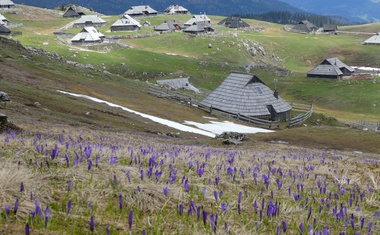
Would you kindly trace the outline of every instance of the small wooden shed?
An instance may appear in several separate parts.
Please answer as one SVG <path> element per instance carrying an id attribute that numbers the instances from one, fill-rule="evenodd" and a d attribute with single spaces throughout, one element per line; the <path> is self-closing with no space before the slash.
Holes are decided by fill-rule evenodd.
<path id="1" fill-rule="evenodd" d="M 343 77 L 344 76 L 351 76 L 355 71 L 355 69 L 347 65 L 338 59 L 338 58 L 334 57 L 334 58 L 325 59 L 322 63 L 307 73 L 307 77 L 316 78 L 321 78 L 338 79 Z"/>
<path id="2" fill-rule="evenodd" d="M 13 1 L 9 0 L 0 0 L 0 10 L 1 8 L 12 9 L 10 8 L 15 8 L 15 5 Z"/>
<path id="3" fill-rule="evenodd" d="M 124 13 L 125 14 L 132 16 L 130 17 L 148 16 L 155 16 L 159 13 L 157 11 L 152 8 L 148 5 L 143 5 L 139 6 L 133 6 Z"/>
<path id="4" fill-rule="evenodd" d="M 188 9 L 184 8 L 183 6 L 177 5 L 171 5 L 165 9 L 165 13 L 170 14 L 189 14 L 189 13 Z"/>
<path id="5" fill-rule="evenodd" d="M 222 25 L 226 27 L 233 28 L 239 28 L 250 27 L 250 25 L 245 22 L 239 17 L 227 17 L 218 23 L 218 25 Z"/>
<path id="6" fill-rule="evenodd" d="M 112 32 L 117 31 L 133 31 L 140 30 L 141 26 L 141 25 L 138 21 L 134 19 L 130 16 L 126 14 L 127 15 L 123 15 L 123 17 L 115 22 L 115 23 L 111 25 L 111 28 L 110 28 Z"/>
<path id="7" fill-rule="evenodd" d="M 311 33 L 312 33 L 318 30 L 318 27 L 316 26 L 312 23 L 306 20 L 302 20 L 304 21 L 301 21 L 291 29 L 291 32 L 304 33 L 308 34 Z"/>
<path id="8" fill-rule="evenodd" d="M 89 27 L 91 26 L 96 27 L 100 27 L 104 26 L 107 22 L 101 18 L 96 15 L 82 15 L 79 19 L 75 21 L 73 26 L 76 27 Z"/>
<path id="9" fill-rule="evenodd" d="M 84 15 L 86 14 L 82 12 L 82 10 L 78 9 L 80 8 L 74 5 L 73 5 L 71 6 L 67 9 L 63 15 L 63 17 L 68 18 L 79 18 Z"/>
<path id="10" fill-rule="evenodd" d="M 207 107 L 215 108 L 226 112 L 274 121 L 283 120 L 289 120 L 292 107 L 278 95 L 277 90 L 273 91 L 260 79 L 256 75 L 236 72 L 231 72 L 221 85 L 204 99 L 201 103 Z"/>

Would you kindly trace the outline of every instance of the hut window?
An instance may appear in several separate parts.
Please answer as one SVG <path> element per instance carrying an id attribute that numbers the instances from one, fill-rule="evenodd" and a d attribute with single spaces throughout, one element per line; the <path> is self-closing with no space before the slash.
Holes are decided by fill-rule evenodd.
<path id="1" fill-rule="evenodd" d="M 255 88 L 258 94 L 262 95 L 263 93 L 263 92 L 261 88 L 262 87 L 256 86 L 255 87 Z"/>

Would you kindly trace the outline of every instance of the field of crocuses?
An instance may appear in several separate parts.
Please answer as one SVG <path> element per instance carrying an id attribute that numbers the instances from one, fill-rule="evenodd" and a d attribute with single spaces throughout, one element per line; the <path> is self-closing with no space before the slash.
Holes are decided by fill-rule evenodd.
<path id="1" fill-rule="evenodd" d="M 234 234 L 380 234 L 380 157 L 372 154 L 304 149 L 272 144 L 260 149 L 254 146 L 241 146 L 237 149 L 228 149 L 174 144 L 170 139 L 156 139 L 148 135 L 107 133 L 93 130 L 65 130 L 56 133 L 22 132 L 9 131 L 0 135 L 1 146 L 0 153 L 0 234 Z"/>

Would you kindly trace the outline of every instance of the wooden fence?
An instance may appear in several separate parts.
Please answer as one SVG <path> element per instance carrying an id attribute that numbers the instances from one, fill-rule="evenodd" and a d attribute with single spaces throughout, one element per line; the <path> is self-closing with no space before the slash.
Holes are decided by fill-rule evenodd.
<path id="1" fill-rule="evenodd" d="M 306 113 L 302 113 L 298 114 L 294 117 L 290 119 L 288 123 L 288 127 L 292 127 L 294 126 L 303 124 L 308 118 L 310 118 L 313 112 L 313 104 L 307 105 L 303 104 L 291 103 L 293 110 L 306 111 L 307 111 Z"/>
<path id="2" fill-rule="evenodd" d="M 357 122 L 352 123 L 352 128 L 360 129 L 364 130 L 375 131 L 380 131 L 380 122 L 375 122 L 362 120 Z"/>

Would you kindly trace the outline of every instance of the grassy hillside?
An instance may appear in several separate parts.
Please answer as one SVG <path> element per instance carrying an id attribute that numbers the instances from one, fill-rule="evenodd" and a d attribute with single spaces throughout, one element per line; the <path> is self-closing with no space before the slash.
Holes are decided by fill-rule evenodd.
<path id="1" fill-rule="evenodd" d="M 139 39 L 124 39 L 115 44 L 86 47 L 65 44 L 66 37 L 58 38 L 51 33 L 71 21 L 60 17 L 58 12 L 23 6 L 23 14 L 5 14 L 12 22 L 23 23 L 23 27 L 14 29 L 23 33 L 10 39 L 0 38 L 0 90 L 11 95 L 11 102 L 0 104 L 0 112 L 8 115 L 9 123 L 0 127 L 0 234 L 145 234 L 279 234 L 304 234 L 312 231 L 334 234 L 379 233 L 379 150 L 380 133 L 353 129 L 345 126 L 341 121 L 366 120 L 379 120 L 378 103 L 379 81 L 339 81 L 305 78 L 305 72 L 326 57 L 337 56 L 356 65 L 365 65 L 369 59 L 377 61 L 377 47 L 361 47 L 361 35 L 302 35 L 285 32 L 280 25 L 249 21 L 253 28 L 249 31 L 231 30 L 215 25 L 223 17 L 211 16 L 218 33 L 195 37 L 184 34 L 174 33 Z M 177 130 L 110 106 L 58 93 L 58 90 L 89 95 L 145 113 L 180 123 L 186 120 L 206 123 L 208 114 L 189 106 L 148 95 L 141 91 L 158 79 L 189 76 L 192 83 L 204 91 L 211 91 L 221 83 L 231 70 L 245 71 L 246 65 L 272 88 L 276 78 L 280 95 L 288 100 L 315 104 L 316 111 L 306 124 L 295 128 L 283 128 L 269 134 L 253 134 L 239 146 L 226 146 L 219 140 Z M 264 48 L 266 55 L 257 54 L 254 58 L 244 49 L 244 44 Z M 67 63 L 67 59 L 90 65 L 94 68 L 81 68 Z M 289 77 L 275 77 L 276 70 L 289 70 Z M 139 19 L 157 24 L 168 17 Z M 153 28 L 144 28 L 140 33 L 151 33 Z M 105 35 L 111 35 L 106 26 L 101 29 Z M 178 21 L 184 20 L 184 16 L 178 16 Z M 105 19 L 118 19 L 117 15 Z"/>
<path id="2" fill-rule="evenodd" d="M 105 44 L 101 46 L 82 48 L 61 42 L 70 40 L 70 36 L 58 38 L 51 33 L 73 20 L 60 17 L 60 12 L 22 6 L 23 14 L 5 14 L 12 22 L 25 24 L 16 30 L 24 33 L 13 38 L 24 45 L 40 48 L 50 52 L 54 52 L 67 59 L 93 65 L 96 69 L 103 70 L 128 78 L 153 81 L 162 78 L 172 78 L 182 76 L 189 76 L 192 83 L 197 87 L 212 90 L 220 84 L 231 70 L 244 71 L 243 67 L 250 65 L 254 68 L 249 72 L 258 74 L 269 86 L 273 87 L 273 79 L 277 79 L 280 90 L 280 95 L 288 100 L 294 100 L 307 103 L 314 102 L 316 110 L 329 116 L 333 116 L 345 121 L 353 121 L 365 118 L 369 120 L 377 121 L 379 112 L 376 99 L 379 89 L 379 84 L 375 81 L 364 81 L 358 82 L 315 80 L 306 78 L 305 73 L 329 57 L 337 57 L 348 64 L 354 66 L 366 66 L 379 67 L 380 55 L 377 51 L 377 47 L 360 45 L 369 35 L 349 35 L 345 34 L 333 35 L 309 35 L 290 33 L 283 30 L 284 26 L 251 20 L 246 20 L 252 27 L 248 30 L 234 30 L 216 25 L 223 17 L 211 16 L 213 26 L 216 30 L 215 34 L 196 36 L 180 33 L 173 33 L 150 37 L 118 40 L 118 44 Z M 161 15 L 157 17 L 141 18 L 137 19 L 142 23 L 149 21 L 152 26 L 144 27 L 138 32 L 117 33 L 119 35 L 134 35 L 154 33 L 153 28 L 168 19 L 174 19 L 178 22 L 186 22 L 191 16 L 175 16 Z M 107 21 L 107 25 L 98 29 L 104 34 L 111 36 L 117 34 L 109 32 L 109 26 L 121 16 L 102 16 Z M 265 49 L 265 57 L 259 52 L 253 57 L 246 50 L 251 47 Z M 279 69 L 292 71 L 288 77 L 276 77 L 274 72 Z M 376 31 L 376 25 L 360 25 L 355 28 L 367 32 L 372 30 Z M 73 27 L 66 32 L 76 34 L 81 30 Z M 122 45 L 129 45 L 125 49 Z"/>

